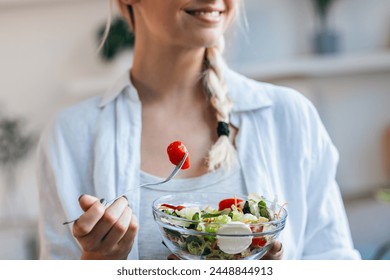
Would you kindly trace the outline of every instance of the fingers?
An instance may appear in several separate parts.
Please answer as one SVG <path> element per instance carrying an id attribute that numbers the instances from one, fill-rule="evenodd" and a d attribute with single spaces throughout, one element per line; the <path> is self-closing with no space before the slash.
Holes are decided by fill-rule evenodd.
<path id="1" fill-rule="evenodd" d="M 126 208 L 131 209 L 129 208 L 128 207 L 128 201 L 123 196 L 116 201 L 109 207 L 106 209 L 104 214 L 98 222 L 94 228 L 94 238 L 101 240 L 102 240 L 107 236 L 114 225 L 116 225 L 125 211 Z M 120 224 L 117 225 L 120 226 Z"/>
<path id="2" fill-rule="evenodd" d="M 138 221 L 135 215 L 132 214 L 131 217 L 131 221 L 129 225 L 126 233 L 118 243 L 118 246 L 121 250 L 130 251 L 132 247 L 139 228 Z"/>
<path id="3" fill-rule="evenodd" d="M 102 247 L 107 248 L 111 248 L 115 245 L 124 237 L 127 232 L 132 220 L 132 210 L 128 207 L 126 207 L 123 212 L 122 214 L 103 239 L 102 246 Z"/>
<path id="4" fill-rule="evenodd" d="M 272 245 L 272 246 L 268 252 L 264 255 L 262 259 L 265 260 L 281 260 L 283 257 L 283 247 L 281 242 L 276 240 L 275 240 Z"/>
<path id="5" fill-rule="evenodd" d="M 85 213 L 95 202 L 99 200 L 99 199 L 93 196 L 85 194 L 84 194 L 79 197 L 79 202 L 80 206 Z"/>
<path id="6" fill-rule="evenodd" d="M 275 240 L 272 247 L 271 246 L 270 252 L 274 254 L 276 254 L 282 252 L 283 248 L 282 243 L 280 241 L 276 240 Z"/>
<path id="7" fill-rule="evenodd" d="M 106 209 L 97 198 L 85 195 L 80 198 L 80 204 L 86 211 L 77 221 L 74 225 L 73 229 L 74 235 L 83 249 L 83 255 L 89 258 L 104 258 L 125 259 L 132 248 L 133 243 L 138 230 L 138 222 L 136 218 L 133 214 L 131 208 L 129 208 L 127 199 L 122 197 L 115 201 L 111 206 Z"/>
<path id="8" fill-rule="evenodd" d="M 73 225 L 73 234 L 76 238 L 84 236 L 90 233 L 95 226 L 103 216 L 105 211 L 104 207 L 97 198 L 87 195 L 85 195 L 80 198 L 80 206 L 85 209 L 86 212 L 82 215 L 79 218 Z"/>
<path id="9" fill-rule="evenodd" d="M 176 255 L 172 254 L 170 254 L 167 258 L 167 260 L 180 260 Z"/>

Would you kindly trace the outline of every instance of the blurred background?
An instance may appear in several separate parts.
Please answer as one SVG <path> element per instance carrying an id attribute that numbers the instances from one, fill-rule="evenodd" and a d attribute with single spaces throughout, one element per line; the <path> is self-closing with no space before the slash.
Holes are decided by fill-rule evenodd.
<path id="1" fill-rule="evenodd" d="M 365 259 L 390 259 L 390 205 L 389 196 L 390 174 L 390 1 L 386 0 L 244 0 L 245 8 L 239 24 L 230 31 L 227 39 L 226 58 L 232 68 L 257 80 L 293 87 L 305 95 L 314 103 L 340 154 L 338 180 L 345 204 L 355 245 Z M 105 51 L 104 56 L 96 54 L 99 33 L 107 18 L 108 12 L 108 0 L 0 0 L 0 259 L 37 259 L 37 211 L 38 205 L 34 171 L 34 155 L 38 136 L 50 118 L 61 109 L 96 94 L 100 94 L 131 64 L 131 35 L 126 42 L 113 40 L 110 48 Z M 122 25 L 118 22 L 113 33 L 122 34 Z"/>

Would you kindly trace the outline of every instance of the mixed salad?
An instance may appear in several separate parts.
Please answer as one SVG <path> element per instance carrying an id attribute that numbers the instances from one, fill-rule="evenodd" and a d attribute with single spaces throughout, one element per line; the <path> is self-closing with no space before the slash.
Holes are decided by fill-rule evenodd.
<path id="1" fill-rule="evenodd" d="M 261 234 L 267 232 L 271 232 L 276 227 L 276 223 L 269 223 L 267 222 L 278 220 L 282 211 L 282 207 L 276 211 L 277 199 L 268 205 L 264 197 L 254 194 L 249 194 L 246 199 L 242 199 L 235 197 L 227 198 L 220 201 L 217 208 L 207 206 L 202 209 L 199 206 L 162 204 L 158 205 L 158 210 L 166 214 L 159 217 L 164 224 L 172 225 L 169 227 L 164 227 L 164 235 L 172 243 L 181 250 L 189 254 L 199 256 L 203 259 L 239 259 L 247 257 L 263 249 L 275 236 L 275 234 Z"/>

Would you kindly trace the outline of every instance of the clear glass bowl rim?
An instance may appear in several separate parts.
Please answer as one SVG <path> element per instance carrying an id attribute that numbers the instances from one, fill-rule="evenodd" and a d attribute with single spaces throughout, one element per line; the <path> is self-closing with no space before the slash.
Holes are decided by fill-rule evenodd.
<path id="1" fill-rule="evenodd" d="M 280 228 L 283 228 L 288 214 L 287 210 L 285 208 L 278 204 L 276 208 L 278 209 L 282 208 L 280 216 L 278 220 L 274 220 L 267 222 L 262 222 L 254 224 L 247 224 L 254 227 L 259 226 L 273 225 L 277 227 L 269 231 L 255 232 L 251 234 L 218 234 L 225 236 L 246 236 L 250 235 L 255 236 L 262 236 L 278 232 Z M 173 198 L 176 196 L 182 196 L 188 194 L 195 195 L 199 193 L 183 192 L 175 194 L 170 194 L 161 196 L 153 201 L 152 207 L 154 213 L 156 213 L 159 217 L 163 217 L 167 219 L 185 223 L 195 223 L 216 224 L 220 225 L 222 223 L 214 223 L 216 222 L 207 223 L 175 216 L 170 215 L 163 212 L 156 207 L 157 202 L 166 198 Z M 177 226 L 170 224 L 169 225 L 170 228 L 176 228 L 181 230 L 185 230 L 186 232 L 190 233 L 213 235 L 213 233 L 206 232 L 202 232 Z M 214 192 L 208 192 L 206 193 L 200 193 L 198 194 L 222 195 L 226 195 L 226 199 L 232 197 L 232 193 Z M 242 199 L 247 197 L 249 195 L 236 194 L 235 197 Z M 264 197 L 267 205 L 273 202 Z"/>

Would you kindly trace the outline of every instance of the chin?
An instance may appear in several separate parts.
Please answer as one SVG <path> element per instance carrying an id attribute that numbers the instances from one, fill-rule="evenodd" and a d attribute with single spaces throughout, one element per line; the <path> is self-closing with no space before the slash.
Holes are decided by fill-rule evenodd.
<path id="1" fill-rule="evenodd" d="M 197 47 L 204 47 L 208 48 L 211 47 L 215 47 L 219 45 L 221 40 L 223 37 L 219 32 L 218 35 L 212 34 L 207 34 L 207 36 L 193 36 L 191 39 L 191 44 L 192 46 Z M 189 42 L 190 42 L 190 41 L 186 41 Z"/>

